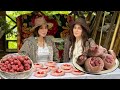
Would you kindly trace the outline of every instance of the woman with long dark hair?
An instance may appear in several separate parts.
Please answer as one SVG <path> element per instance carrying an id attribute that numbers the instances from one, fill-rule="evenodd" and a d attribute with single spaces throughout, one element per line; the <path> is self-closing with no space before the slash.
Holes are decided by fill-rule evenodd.
<path id="1" fill-rule="evenodd" d="M 89 27 L 88 27 L 86 22 L 84 18 L 78 18 L 73 22 L 71 23 L 70 30 L 70 35 L 65 39 L 64 50 L 64 58 L 63 62 L 66 62 L 74 60 L 72 59 L 76 57 L 77 57 L 83 53 L 86 47 L 86 45 L 85 44 L 89 37 L 89 31 L 90 31 Z"/>
<path id="2" fill-rule="evenodd" d="M 23 53 L 27 55 L 32 59 L 34 63 L 36 63 L 44 61 L 44 62 L 51 61 L 60 62 L 59 57 L 58 51 L 56 47 L 54 41 L 53 43 L 52 38 L 51 36 L 47 36 L 48 29 L 52 27 L 53 25 L 52 23 L 48 23 L 45 19 L 44 16 L 40 16 L 42 17 L 38 17 L 35 19 L 35 23 L 34 27 L 30 30 L 33 31 L 33 35 L 28 38 L 27 37 L 24 41 L 24 43 L 19 51 L 19 53 Z"/>
<path id="3" fill-rule="evenodd" d="M 119 64 L 118 59 L 117 61 L 116 58 L 116 56 L 113 50 L 108 50 L 107 52 L 107 49 L 99 45 L 97 45 L 93 39 L 89 37 L 89 31 L 90 31 L 89 27 L 88 27 L 86 22 L 85 19 L 81 18 L 77 18 L 71 25 L 70 34 L 65 40 L 64 49 L 64 58 L 63 62 L 72 62 L 75 67 L 76 68 L 80 70 L 85 72 L 86 71 L 90 72 L 91 73 L 106 73 L 104 72 L 100 72 L 104 69 L 102 68 L 106 68 L 108 71 L 105 72 L 111 72 L 111 71 L 116 69 L 117 68 Z M 110 62 L 106 61 L 108 60 L 107 58 L 109 57 Z M 115 59 L 116 61 L 115 63 Z M 111 65 L 110 63 L 111 61 Z M 109 69 L 111 70 L 108 70 Z"/>

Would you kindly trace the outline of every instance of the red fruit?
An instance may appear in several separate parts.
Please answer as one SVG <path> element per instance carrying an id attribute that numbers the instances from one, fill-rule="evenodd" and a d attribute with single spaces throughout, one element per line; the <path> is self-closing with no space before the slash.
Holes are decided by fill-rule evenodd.
<path id="1" fill-rule="evenodd" d="M 16 66 L 17 69 L 18 67 L 18 65 L 14 65 Z"/>
<path id="2" fill-rule="evenodd" d="M 24 61 L 25 59 L 22 57 L 19 58 L 20 61 Z"/>
<path id="3" fill-rule="evenodd" d="M 30 70 L 30 67 L 25 67 L 25 70 Z"/>
<path id="4" fill-rule="evenodd" d="M 13 61 L 9 63 L 12 65 L 15 63 Z"/>
<path id="5" fill-rule="evenodd" d="M 0 65 L 0 69 L 2 67 L 1 63 Z"/>
<path id="6" fill-rule="evenodd" d="M 25 67 L 29 67 L 31 65 L 27 64 L 24 64 Z"/>
<path id="7" fill-rule="evenodd" d="M 28 63 L 27 65 L 26 63 L 25 70 L 29 70 L 30 69 L 30 65 Z"/>
<path id="8" fill-rule="evenodd" d="M 6 68 L 5 67 L 1 67 L 2 72 L 3 71 L 6 71 Z"/>
<path id="9" fill-rule="evenodd" d="M 9 65 L 8 63 L 8 69 L 10 70 L 12 68 L 10 63 Z"/>
<path id="10" fill-rule="evenodd" d="M 25 61 L 23 60 L 25 59 L 21 56 L 17 56 L 18 60 L 21 62 Z"/>
<path id="11" fill-rule="evenodd" d="M 28 65 L 29 64 L 32 64 L 30 60 L 27 60 Z"/>
<path id="12" fill-rule="evenodd" d="M 8 62 L 13 62 L 15 60 L 11 58 L 7 59 L 10 61 Z"/>
<path id="13" fill-rule="evenodd" d="M 12 65 L 12 69 L 14 70 L 18 70 L 17 69 L 15 65 Z"/>
<path id="14" fill-rule="evenodd" d="M 0 63 L 2 65 L 4 65 L 4 63 Z"/>
<path id="15" fill-rule="evenodd" d="M 14 70 L 12 69 L 10 70 L 8 71 L 10 72 L 14 72 Z"/>
<path id="16" fill-rule="evenodd" d="M 6 67 L 8 66 L 4 64 L 3 66 Z"/>
<path id="17" fill-rule="evenodd" d="M 18 60 L 18 66 L 22 65 L 21 64 L 20 60 L 19 62 Z"/>
<path id="18" fill-rule="evenodd" d="M 14 64 L 18 64 L 18 60 L 14 60 Z"/>
<path id="19" fill-rule="evenodd" d="M 6 69 L 6 73 L 7 72 L 10 70 Z"/>
<path id="20" fill-rule="evenodd" d="M 19 72 L 19 68 L 17 68 L 16 71 Z"/>
<path id="21" fill-rule="evenodd" d="M 25 59 L 23 63 L 26 64 L 28 63 Z"/>
<path id="22" fill-rule="evenodd" d="M 5 61 L 6 66 L 8 63 L 9 65 L 9 61 Z"/>
<path id="23" fill-rule="evenodd" d="M 16 55 L 15 57 L 12 58 L 15 60 L 17 60 L 18 59 Z"/>
<path id="24" fill-rule="evenodd" d="M 24 59 L 27 60 L 30 58 L 28 56 L 24 56 Z"/>
<path id="25" fill-rule="evenodd" d="M 20 72 L 24 71 L 24 67 L 22 66 L 20 66 L 19 69 L 19 71 L 22 71 Z"/>

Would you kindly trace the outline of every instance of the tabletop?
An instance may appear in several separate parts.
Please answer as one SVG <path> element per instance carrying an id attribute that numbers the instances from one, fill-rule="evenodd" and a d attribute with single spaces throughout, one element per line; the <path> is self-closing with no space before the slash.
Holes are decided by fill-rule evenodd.
<path id="1" fill-rule="evenodd" d="M 32 74 L 28 79 L 120 79 L 120 69 L 118 68 L 112 72 L 106 74 L 98 75 L 89 74 L 79 75 L 74 75 L 71 73 L 65 73 L 65 75 L 63 76 L 53 76 L 49 73 L 51 73 L 51 71 L 47 73 L 47 75 L 48 76 L 39 78 L 34 76 L 34 71 Z M 65 63 L 57 63 L 57 65 L 58 67 L 62 65 L 63 64 Z M 68 63 L 71 64 L 73 63 Z"/>

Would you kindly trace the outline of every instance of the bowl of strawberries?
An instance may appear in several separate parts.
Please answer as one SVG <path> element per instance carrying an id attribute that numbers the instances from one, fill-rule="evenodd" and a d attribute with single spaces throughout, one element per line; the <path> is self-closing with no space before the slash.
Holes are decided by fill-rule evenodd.
<path id="1" fill-rule="evenodd" d="M 26 79 L 32 74 L 33 70 L 34 67 L 32 66 L 34 66 L 32 61 L 27 55 L 13 54 L 8 54 L 3 57 L 2 58 L 0 61 L 0 76 L 5 79 Z"/>

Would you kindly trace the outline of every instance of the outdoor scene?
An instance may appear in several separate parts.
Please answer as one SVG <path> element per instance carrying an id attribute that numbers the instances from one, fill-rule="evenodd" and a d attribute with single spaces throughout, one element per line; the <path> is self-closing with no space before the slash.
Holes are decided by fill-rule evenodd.
<path id="1" fill-rule="evenodd" d="M 69 78 L 78 79 L 88 78 L 91 79 L 94 77 L 96 79 L 103 79 L 103 77 L 106 79 L 111 79 L 111 75 L 113 79 L 120 79 L 120 71 L 119 67 L 120 55 L 120 12 L 118 11 L 0 11 L 0 79 L 27 79 L 25 78 L 33 79 L 71 79 Z M 92 77 L 91 74 L 96 76 Z M 114 73 L 118 73 L 117 75 Z"/>

